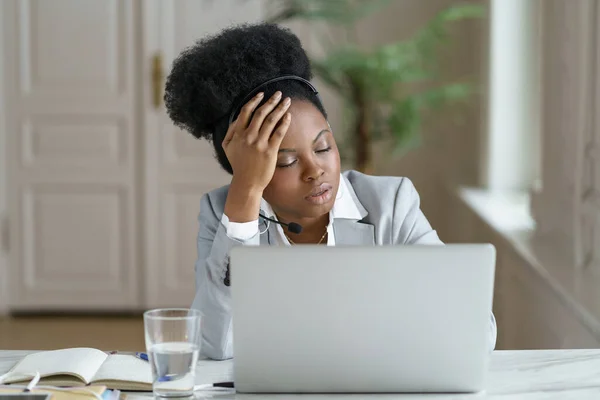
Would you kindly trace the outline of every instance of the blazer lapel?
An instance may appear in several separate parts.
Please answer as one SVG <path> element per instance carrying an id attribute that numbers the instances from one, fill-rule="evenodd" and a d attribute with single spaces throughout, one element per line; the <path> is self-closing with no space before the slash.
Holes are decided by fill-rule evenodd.
<path id="1" fill-rule="evenodd" d="M 375 245 L 374 229 L 373 225 L 355 220 L 345 219 L 335 219 L 333 225 L 336 245 Z"/>
<path id="2" fill-rule="evenodd" d="M 374 226 L 368 223 L 362 221 L 368 214 L 368 212 L 360 202 L 349 180 L 344 175 L 343 177 L 346 185 L 347 193 L 355 204 L 360 214 L 360 219 L 348 218 L 335 218 L 333 224 L 336 245 L 375 245 L 375 233 Z"/>

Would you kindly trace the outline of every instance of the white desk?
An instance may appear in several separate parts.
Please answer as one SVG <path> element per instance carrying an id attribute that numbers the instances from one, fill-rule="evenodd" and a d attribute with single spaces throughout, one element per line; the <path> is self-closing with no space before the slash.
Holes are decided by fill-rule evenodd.
<path id="1" fill-rule="evenodd" d="M 493 353 L 486 392 L 474 395 L 456 394 L 442 394 L 420 395 L 416 394 L 396 395 L 382 395 L 264 395 L 220 394 L 211 393 L 213 399 L 259 399 L 276 400 L 302 397 L 307 400 L 324 400 L 348 398 L 365 399 L 400 399 L 405 400 L 416 399 L 439 400 L 476 399 L 511 400 L 515 399 L 524 400 L 600 399 L 600 350 L 552 350 L 530 351 L 497 351 Z M 29 351 L 0 351 L 0 375 L 6 372 Z M 139 394 L 130 394 L 127 400 L 152 398 L 150 393 Z M 200 393 L 197 398 L 203 398 Z"/>

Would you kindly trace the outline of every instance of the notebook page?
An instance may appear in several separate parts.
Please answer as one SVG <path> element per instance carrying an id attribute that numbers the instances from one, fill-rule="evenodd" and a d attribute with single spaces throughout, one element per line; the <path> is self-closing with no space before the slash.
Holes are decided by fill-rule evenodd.
<path id="1" fill-rule="evenodd" d="M 152 384 L 152 380 L 151 367 L 149 362 L 140 359 L 132 355 L 123 355 L 115 354 L 107 357 L 106 361 L 102 365 L 92 379 L 93 382 L 108 381 L 138 382 L 143 383 Z"/>
<path id="2" fill-rule="evenodd" d="M 70 349 L 64 349 L 39 352 L 28 355 L 12 369 L 10 375 L 4 381 L 5 383 L 16 382 L 30 378 L 37 371 L 43 377 L 54 375 L 74 375 L 80 377 L 85 383 L 89 383 L 94 375 L 106 359 L 107 355 L 103 352 L 99 350 L 90 348 L 72 348 Z"/>

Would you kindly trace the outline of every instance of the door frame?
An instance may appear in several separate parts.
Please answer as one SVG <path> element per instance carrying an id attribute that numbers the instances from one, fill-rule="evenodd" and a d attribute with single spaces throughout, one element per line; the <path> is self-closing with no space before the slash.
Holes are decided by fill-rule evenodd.
<path id="1" fill-rule="evenodd" d="M 6 53 L 4 44 L 5 32 L 4 24 L 0 22 L 0 316 L 7 315 L 9 310 L 8 281 L 8 261 L 9 257 L 8 238 L 8 215 L 9 211 L 8 206 L 8 154 L 6 150 L 7 146 L 6 103 L 5 93 L 6 89 L 5 85 Z M 5 12 L 5 2 L 0 1 L 0 20 L 4 18 Z"/>

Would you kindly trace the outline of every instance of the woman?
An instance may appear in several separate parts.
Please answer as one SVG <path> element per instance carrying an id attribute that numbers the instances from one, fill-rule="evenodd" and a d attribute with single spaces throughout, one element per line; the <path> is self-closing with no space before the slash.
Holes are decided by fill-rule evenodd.
<path id="1" fill-rule="evenodd" d="M 196 263 L 196 296 L 192 306 L 201 310 L 204 316 L 202 331 L 202 354 L 214 359 L 224 359 L 233 357 L 230 281 L 228 271 L 228 255 L 231 248 L 238 245 L 349 244 L 361 245 L 414 244 L 443 244 L 419 208 L 419 196 L 408 178 L 368 176 L 355 171 L 340 172 L 340 158 L 333 131 L 328 122 L 326 112 L 310 80 L 311 76 L 310 64 L 298 38 L 288 30 L 271 24 L 234 26 L 199 42 L 182 52 L 174 63 L 166 84 L 165 104 L 173 122 L 196 137 L 212 141 L 218 163 L 232 175 L 231 184 L 203 195 L 200 206 L 198 244 L 198 259 Z M 490 336 L 491 348 L 495 346 L 496 326 L 492 315 Z M 272 223 L 269 219 L 286 224 Z"/>

